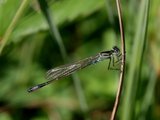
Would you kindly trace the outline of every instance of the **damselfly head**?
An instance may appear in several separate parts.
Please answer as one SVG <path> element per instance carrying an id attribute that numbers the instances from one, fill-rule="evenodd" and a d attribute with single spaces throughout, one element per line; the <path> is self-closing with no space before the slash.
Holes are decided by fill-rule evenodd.
<path id="1" fill-rule="evenodd" d="M 115 47 L 114 45 L 113 50 L 115 54 L 119 54 L 120 53 L 120 49 L 116 46 Z"/>

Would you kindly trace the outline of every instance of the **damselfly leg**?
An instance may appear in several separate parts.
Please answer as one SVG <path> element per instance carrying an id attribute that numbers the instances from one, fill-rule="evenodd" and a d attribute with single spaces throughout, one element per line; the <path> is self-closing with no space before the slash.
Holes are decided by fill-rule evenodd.
<path id="1" fill-rule="evenodd" d="M 120 67 L 119 66 L 121 62 L 120 62 L 122 58 L 121 57 L 121 52 L 120 54 L 114 55 L 110 57 L 108 66 L 108 70 L 120 70 Z M 116 60 L 115 61 L 115 59 L 116 59 Z"/>

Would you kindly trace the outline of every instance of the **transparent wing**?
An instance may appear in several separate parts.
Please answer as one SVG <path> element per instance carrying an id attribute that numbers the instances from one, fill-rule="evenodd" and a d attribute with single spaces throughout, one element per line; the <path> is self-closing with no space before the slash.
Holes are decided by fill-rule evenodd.
<path id="1" fill-rule="evenodd" d="M 58 80 L 58 79 L 63 77 L 68 76 L 74 72 L 83 68 L 94 63 L 95 60 L 96 62 L 97 58 L 98 57 L 89 57 L 91 58 L 87 58 L 83 60 L 70 64 L 63 65 L 56 68 L 52 69 L 48 71 L 47 70 L 46 76 L 47 80 Z"/>
<path id="2" fill-rule="evenodd" d="M 75 71 L 81 69 L 81 64 L 77 63 L 73 63 L 75 64 L 71 64 L 63 66 L 58 67 L 47 71 L 46 75 L 46 79 L 49 80 L 58 80 L 59 78 L 67 76 L 71 74 Z"/>
<path id="3" fill-rule="evenodd" d="M 95 55 L 97 56 L 93 56 L 77 62 L 70 64 L 63 65 L 59 67 L 57 67 L 48 71 L 47 70 L 46 77 L 48 81 L 37 85 L 28 89 L 28 92 L 31 92 L 36 90 L 49 84 L 55 80 L 57 80 L 61 78 L 69 75 L 76 71 L 88 66 L 89 65 L 93 64 L 99 61 L 99 55 Z"/>

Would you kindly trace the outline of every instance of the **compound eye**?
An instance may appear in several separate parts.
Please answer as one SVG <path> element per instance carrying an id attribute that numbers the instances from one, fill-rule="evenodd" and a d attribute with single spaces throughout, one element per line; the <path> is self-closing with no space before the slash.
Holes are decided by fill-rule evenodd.
<path id="1" fill-rule="evenodd" d="M 113 49 L 116 53 L 119 53 L 120 51 L 120 49 L 116 46 L 114 46 Z"/>

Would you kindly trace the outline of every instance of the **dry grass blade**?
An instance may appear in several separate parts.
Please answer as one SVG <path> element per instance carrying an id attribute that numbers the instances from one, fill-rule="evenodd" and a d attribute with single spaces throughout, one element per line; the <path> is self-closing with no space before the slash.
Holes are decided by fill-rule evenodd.
<path id="1" fill-rule="evenodd" d="M 122 58 L 121 62 L 122 60 L 120 75 L 118 88 L 116 98 L 113 109 L 112 114 L 110 120 L 114 120 L 115 119 L 118 108 L 120 101 L 120 97 L 122 92 L 122 88 L 124 79 L 125 65 L 125 37 L 124 33 L 123 24 L 121 12 L 120 0 L 116 0 L 118 14 L 119 20 L 120 29 L 121 37 L 121 44 L 122 54 Z"/>

